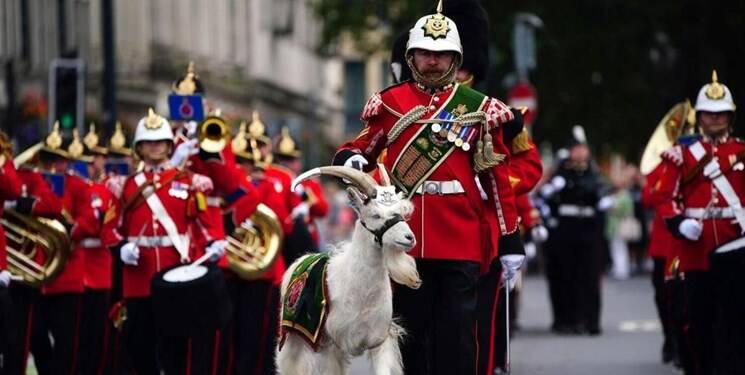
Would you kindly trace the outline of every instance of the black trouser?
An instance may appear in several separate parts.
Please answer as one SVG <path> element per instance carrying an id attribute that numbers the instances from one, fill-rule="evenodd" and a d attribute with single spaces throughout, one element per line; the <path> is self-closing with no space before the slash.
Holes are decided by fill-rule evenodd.
<path id="1" fill-rule="evenodd" d="M 34 318 L 32 335 L 31 350 L 39 375 L 76 374 L 78 370 L 81 315 L 82 309 L 82 293 L 63 293 L 59 294 L 45 295 L 40 298 L 35 310 L 36 317 Z"/>
<path id="2" fill-rule="evenodd" d="M 98 374 L 107 374 L 106 364 L 111 356 L 110 339 L 112 332 L 112 326 L 108 318 L 108 314 L 111 303 L 110 300 L 110 294 L 108 290 L 100 290 L 86 289 L 83 296 L 83 305 L 80 341 L 80 373 L 85 375 Z"/>
<path id="3" fill-rule="evenodd" d="M 553 254 L 557 263 L 555 282 L 559 283 L 559 291 L 555 297 L 560 306 L 562 319 L 561 324 L 581 330 L 587 330 L 591 332 L 599 332 L 600 326 L 601 294 L 600 296 L 602 260 L 600 248 L 599 221 L 595 219 L 566 218 L 562 217 L 559 226 L 555 232 L 557 237 L 554 250 L 559 254 Z"/>
<path id="4" fill-rule="evenodd" d="M 3 359 L 3 367 L 1 373 L 5 375 L 24 375 L 26 372 L 26 364 L 30 347 L 30 342 L 31 326 L 33 321 L 34 307 L 39 297 L 39 290 L 20 284 L 12 284 L 9 289 L 9 293 L 11 302 L 10 319 L 11 320 L 10 329 L 3 334 L 8 343 L 7 350 Z"/>
<path id="5" fill-rule="evenodd" d="M 670 323 L 675 342 L 677 342 L 677 354 L 680 361 L 680 365 L 686 375 L 690 375 L 694 374 L 691 351 L 688 338 L 687 331 L 688 314 L 684 280 L 678 277 L 666 281 L 665 285 L 669 298 L 669 303 L 668 307 Z"/>
<path id="6" fill-rule="evenodd" d="M 220 373 L 225 374 L 259 374 L 274 375 L 276 371 L 274 359 L 274 352 L 278 322 L 279 288 L 270 281 L 263 280 L 247 281 L 235 277 L 227 281 L 228 290 L 231 296 L 234 311 L 232 320 L 223 337 L 221 348 Z"/>
<path id="7" fill-rule="evenodd" d="M 702 271 L 690 271 L 685 273 L 685 287 L 687 310 L 687 341 L 690 346 L 693 364 L 693 375 L 710 375 L 715 374 L 713 370 L 714 340 L 714 335 L 716 301 L 713 278 L 710 272 Z"/>
<path id="8" fill-rule="evenodd" d="M 393 304 L 394 314 L 400 316 L 407 334 L 402 346 L 402 355 L 406 375 L 433 374 L 474 374 L 477 368 L 476 329 L 477 284 L 480 266 L 477 262 L 444 260 L 417 259 L 416 263 L 423 284 L 417 291 L 400 285 L 395 285 Z"/>
<path id="9" fill-rule="evenodd" d="M 728 253 L 711 255 L 711 271 L 714 289 L 717 293 L 716 304 L 715 349 L 715 362 L 716 374 L 745 375 L 745 249 L 739 249 Z"/>
<path id="10" fill-rule="evenodd" d="M 126 312 L 126 319 L 124 322 L 122 334 L 122 346 L 127 355 L 131 360 L 134 369 L 138 375 L 156 375 L 160 374 L 157 359 L 157 336 L 155 331 L 152 302 L 151 298 L 131 298 L 126 300 L 125 304 Z"/>
<path id="11" fill-rule="evenodd" d="M 654 290 L 654 298 L 663 333 L 663 359 L 676 355 L 678 346 L 675 338 L 673 325 L 671 324 L 670 313 L 670 292 L 666 286 L 665 279 L 665 274 L 666 258 L 653 257 L 653 262 L 654 266 L 652 276 L 652 282 Z"/>
<path id="12" fill-rule="evenodd" d="M 566 271 L 563 271 L 565 260 L 561 258 L 563 257 L 561 244 L 556 238 L 557 232 L 553 231 L 544 247 L 545 251 L 545 270 L 548 287 L 549 299 L 551 304 L 553 320 L 552 325 L 552 329 L 561 329 L 569 326 L 570 312 L 568 297 L 566 291 L 568 288 L 568 283 L 565 275 Z"/>
<path id="13" fill-rule="evenodd" d="M 11 345 L 10 338 L 10 333 L 12 329 L 12 303 L 9 289 L 6 287 L 0 286 L 0 360 L 0 374 L 3 374 L 4 362 L 8 357 L 8 349 Z"/>

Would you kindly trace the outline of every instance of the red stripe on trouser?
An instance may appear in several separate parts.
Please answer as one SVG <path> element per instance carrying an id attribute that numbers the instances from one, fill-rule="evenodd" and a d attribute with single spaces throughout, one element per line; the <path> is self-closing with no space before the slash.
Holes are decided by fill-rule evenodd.
<path id="1" fill-rule="evenodd" d="M 493 302 L 490 317 L 490 323 L 489 346 L 487 371 L 485 375 L 491 375 L 493 371 L 494 367 L 494 345 L 496 326 L 496 322 L 497 318 L 496 313 L 500 298 L 500 294 L 501 280 L 500 280 L 495 291 L 494 301 Z"/>
<path id="2" fill-rule="evenodd" d="M 212 370 L 211 374 L 217 374 L 220 350 L 220 343 L 221 333 L 220 329 L 215 331 L 215 336 L 213 346 L 213 356 L 212 361 L 213 359 Z"/>
<path id="3" fill-rule="evenodd" d="M 267 295 L 265 307 L 264 318 L 262 328 L 261 336 L 261 340 L 259 343 L 259 351 L 257 361 L 256 374 L 258 375 L 262 374 L 264 367 L 264 354 L 263 345 L 267 339 L 269 328 L 269 320 L 271 316 L 272 312 L 271 305 L 273 294 L 273 286 L 270 286 Z"/>
<path id="4" fill-rule="evenodd" d="M 29 308 L 27 316 L 27 324 L 25 334 L 24 349 L 22 361 L 22 374 L 26 374 L 27 362 L 30 349 L 30 343 L 31 339 L 30 337 L 32 332 L 33 310 L 33 305 L 29 304 Z"/>
<path id="5" fill-rule="evenodd" d="M 227 374 L 232 374 L 233 372 L 234 360 L 234 353 L 236 334 L 235 336 L 234 328 L 231 334 L 231 338 L 229 341 L 228 355 L 228 359 Z M 235 327 L 235 325 L 232 326 Z"/>
<path id="6" fill-rule="evenodd" d="M 73 356 L 70 371 L 70 375 L 74 375 L 76 371 L 77 363 L 77 355 L 79 348 L 78 349 L 79 343 L 79 336 L 81 319 L 82 299 L 82 295 L 78 295 L 78 302 L 76 311 L 75 328 L 73 343 Z"/>

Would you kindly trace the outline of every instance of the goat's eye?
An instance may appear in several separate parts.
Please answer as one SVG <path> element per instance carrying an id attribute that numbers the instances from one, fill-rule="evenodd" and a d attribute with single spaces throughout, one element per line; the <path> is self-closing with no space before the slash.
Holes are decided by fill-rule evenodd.
<path id="1" fill-rule="evenodd" d="M 382 218 L 379 214 L 376 214 L 372 215 L 372 218 L 377 220 Z"/>

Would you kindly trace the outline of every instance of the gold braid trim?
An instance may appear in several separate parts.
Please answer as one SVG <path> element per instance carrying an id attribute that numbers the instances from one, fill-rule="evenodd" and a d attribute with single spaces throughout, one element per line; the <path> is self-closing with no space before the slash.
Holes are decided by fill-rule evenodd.
<path id="1" fill-rule="evenodd" d="M 533 148 L 528 131 L 524 128 L 512 141 L 512 153 L 515 154 L 527 151 Z"/>

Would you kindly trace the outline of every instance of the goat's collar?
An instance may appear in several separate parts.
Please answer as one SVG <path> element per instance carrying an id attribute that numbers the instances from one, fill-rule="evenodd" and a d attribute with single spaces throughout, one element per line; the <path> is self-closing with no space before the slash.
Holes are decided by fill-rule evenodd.
<path id="1" fill-rule="evenodd" d="M 364 221 L 360 221 L 361 225 L 371 233 L 375 236 L 376 243 L 382 248 L 382 238 L 385 233 L 392 227 L 398 223 L 404 221 L 403 217 L 399 214 L 394 214 L 392 217 L 385 221 L 383 225 L 377 229 L 373 230 L 366 225 Z"/>

